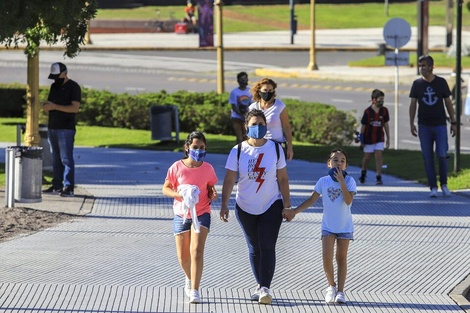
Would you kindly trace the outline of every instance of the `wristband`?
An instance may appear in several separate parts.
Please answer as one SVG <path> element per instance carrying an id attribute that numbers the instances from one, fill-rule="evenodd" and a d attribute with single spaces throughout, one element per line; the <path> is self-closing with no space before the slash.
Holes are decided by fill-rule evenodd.
<path id="1" fill-rule="evenodd" d="M 365 144 L 365 140 L 364 135 L 362 132 L 360 135 L 359 133 L 359 137 L 361 144 Z"/>
<path id="2" fill-rule="evenodd" d="M 452 125 L 456 125 L 458 123 L 454 122 L 449 123 Z"/>
<path id="3" fill-rule="evenodd" d="M 286 210 L 292 210 L 292 206 L 284 208 Z"/>

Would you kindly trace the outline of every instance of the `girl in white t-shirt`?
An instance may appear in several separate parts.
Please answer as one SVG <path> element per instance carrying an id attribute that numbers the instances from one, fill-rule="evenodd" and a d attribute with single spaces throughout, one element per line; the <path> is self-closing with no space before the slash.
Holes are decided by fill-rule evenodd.
<path id="1" fill-rule="evenodd" d="M 173 163 L 168 170 L 162 190 L 163 194 L 174 199 L 173 204 L 174 215 L 173 230 L 179 263 L 185 274 L 185 291 L 190 303 L 200 303 L 199 288 L 203 270 L 203 260 L 205 243 L 210 229 L 211 219 L 211 202 L 217 200 L 217 193 L 215 187 L 217 177 L 214 168 L 208 163 L 204 161 L 207 147 L 206 139 L 203 133 L 194 130 L 188 135 L 184 147 L 184 158 Z"/>
<path id="2" fill-rule="evenodd" d="M 344 287 L 346 279 L 347 269 L 347 257 L 350 240 L 353 240 L 354 227 L 352 218 L 351 209 L 353 198 L 356 192 L 356 183 L 354 179 L 345 172 L 347 165 L 347 155 L 342 149 L 335 149 L 330 154 L 327 164 L 330 169 L 328 175 L 320 178 L 314 188 L 312 195 L 294 210 L 286 211 L 284 216 L 289 222 L 293 219 L 295 215 L 311 207 L 322 196 L 323 207 L 322 228 L 322 240 L 323 262 L 324 271 L 329 284 L 325 298 L 325 302 L 330 303 L 345 303 Z M 337 277 L 338 285 L 335 281 L 333 258 L 334 258 L 334 246 L 336 242 Z"/>
<path id="3" fill-rule="evenodd" d="M 235 215 L 244 233 L 249 252 L 249 257 L 253 274 L 258 285 L 255 291 L 251 296 L 251 301 L 257 301 L 261 304 L 271 304 L 272 298 L 269 288 L 274 275 L 276 256 L 275 248 L 284 213 L 290 209 L 290 198 L 289 185 L 284 154 L 278 144 L 270 140 L 265 139 L 266 129 L 266 118 L 261 110 L 254 109 L 245 115 L 245 123 L 248 139 L 232 149 L 227 159 L 226 166 L 226 174 L 223 184 L 220 217 L 222 221 L 227 222 L 229 214 L 228 206 L 234 185 L 238 176 L 238 186 L 235 199 Z"/>

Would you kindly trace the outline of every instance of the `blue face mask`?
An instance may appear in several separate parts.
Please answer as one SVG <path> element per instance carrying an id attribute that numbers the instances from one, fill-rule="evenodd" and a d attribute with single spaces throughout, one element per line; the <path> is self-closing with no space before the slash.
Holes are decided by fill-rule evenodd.
<path id="1" fill-rule="evenodd" d="M 328 173 L 329 175 L 333 180 L 333 181 L 338 182 L 338 180 L 334 177 L 336 176 L 334 176 L 337 171 L 337 168 L 331 168 Z M 343 177 L 346 177 L 347 173 L 346 171 L 342 171 Z"/>
<path id="2" fill-rule="evenodd" d="M 265 125 L 254 125 L 248 127 L 247 136 L 251 138 L 257 139 L 261 139 L 262 138 L 266 135 L 267 131 L 267 126 Z"/>
<path id="3" fill-rule="evenodd" d="M 202 162 L 206 155 L 206 150 L 198 149 L 189 149 L 188 156 L 193 160 L 197 162 Z"/>

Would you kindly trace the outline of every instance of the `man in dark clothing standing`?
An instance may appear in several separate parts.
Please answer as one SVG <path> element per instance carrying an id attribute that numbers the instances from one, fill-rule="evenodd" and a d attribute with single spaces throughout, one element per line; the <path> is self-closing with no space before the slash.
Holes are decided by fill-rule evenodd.
<path id="1" fill-rule="evenodd" d="M 447 186 L 448 168 L 448 139 L 446 123 L 446 110 L 451 123 L 450 132 L 453 137 L 456 133 L 456 124 L 454 111 L 452 102 L 450 98 L 451 92 L 445 79 L 434 74 L 433 71 L 434 62 L 431 56 L 420 56 L 418 62 L 419 70 L 422 77 L 413 82 L 410 92 L 410 98 L 411 98 L 409 111 L 411 135 L 419 137 L 425 169 L 431 192 L 429 196 L 433 198 L 437 197 L 438 189 L 435 166 L 434 165 L 434 148 L 438 158 L 439 170 L 439 179 L 442 192 L 444 197 L 450 196 L 451 194 Z M 416 111 L 418 111 L 418 128 L 416 128 L 415 122 Z"/>
<path id="2" fill-rule="evenodd" d="M 53 79 L 56 81 L 51 85 L 47 103 L 43 103 L 43 111 L 48 113 L 48 140 L 51 148 L 53 171 L 53 175 L 52 186 L 42 192 L 48 193 L 58 193 L 62 196 L 67 197 L 74 197 L 75 171 L 73 153 L 76 128 L 76 115 L 79 110 L 81 99 L 81 88 L 77 83 L 67 77 L 67 67 L 62 63 L 58 62 L 51 65 L 49 79 Z"/>

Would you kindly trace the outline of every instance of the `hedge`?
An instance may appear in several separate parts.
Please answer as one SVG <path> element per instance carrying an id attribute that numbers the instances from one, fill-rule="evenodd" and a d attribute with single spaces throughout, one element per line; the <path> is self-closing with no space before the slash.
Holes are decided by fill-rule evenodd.
<path id="1" fill-rule="evenodd" d="M 177 105 L 180 124 L 180 131 L 185 132 L 197 130 L 213 134 L 219 134 L 234 135 L 232 125 L 230 121 L 230 106 L 228 102 L 229 94 L 225 93 L 220 95 L 215 92 L 201 93 L 197 92 L 179 91 L 172 94 L 165 92 L 131 95 L 126 93 L 118 94 L 107 91 L 82 88 L 82 101 L 78 119 L 80 125 L 113 127 L 150 130 L 150 106 L 155 105 Z M 352 142 L 356 125 L 356 121 L 353 115 L 348 112 L 337 110 L 333 105 L 300 101 L 292 99 L 282 99 L 287 107 L 295 141 L 329 145 L 346 145 Z M 40 101 L 47 100 L 48 89 L 40 89 Z M 2 90 L 7 89 L 0 85 L 0 101 L 4 101 Z M 24 101 L 25 89 L 22 97 L 16 96 L 16 102 Z M 47 116 L 42 114 L 40 123 L 47 123 Z M 7 112 L 1 112 L 1 116 L 9 116 Z M 7 94 L 14 94 L 11 89 Z M 16 87 L 15 95 L 18 91 L 18 87 Z"/>

